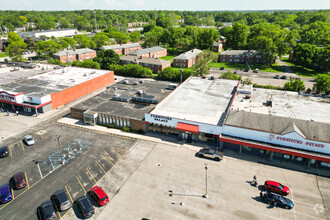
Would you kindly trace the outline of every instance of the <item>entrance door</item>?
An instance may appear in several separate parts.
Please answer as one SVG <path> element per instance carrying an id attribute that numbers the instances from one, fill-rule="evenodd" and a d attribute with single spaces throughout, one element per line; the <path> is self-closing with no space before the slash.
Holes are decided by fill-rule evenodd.
<path id="1" fill-rule="evenodd" d="M 190 133 L 188 133 L 187 142 L 190 143 L 192 142 L 192 134 Z"/>

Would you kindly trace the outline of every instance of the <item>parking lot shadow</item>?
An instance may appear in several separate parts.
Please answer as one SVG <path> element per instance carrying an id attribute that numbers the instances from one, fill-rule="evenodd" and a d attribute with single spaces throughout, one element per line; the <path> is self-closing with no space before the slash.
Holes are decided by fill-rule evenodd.
<path id="1" fill-rule="evenodd" d="M 85 219 L 82 215 L 80 211 L 77 206 L 76 201 L 75 201 L 73 205 L 73 210 L 75 214 L 78 219 Z"/>

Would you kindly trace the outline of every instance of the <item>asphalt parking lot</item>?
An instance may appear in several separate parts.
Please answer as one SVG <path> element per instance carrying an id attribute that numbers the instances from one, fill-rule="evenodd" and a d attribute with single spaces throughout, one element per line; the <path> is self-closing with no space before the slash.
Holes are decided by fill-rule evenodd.
<path id="1" fill-rule="evenodd" d="M 9 157 L 0 159 L 1 173 L 0 185 L 5 184 L 9 182 L 14 173 L 19 172 L 25 172 L 28 184 L 26 188 L 18 190 L 13 190 L 14 199 L 9 203 L 0 205 L 0 219 L 37 219 L 36 211 L 38 206 L 43 202 L 50 199 L 51 195 L 56 191 L 62 189 L 67 192 L 72 202 L 79 197 L 86 194 L 91 187 L 104 177 L 105 173 L 112 169 L 116 164 L 127 152 L 136 141 L 128 138 L 121 138 L 55 124 L 51 124 L 47 126 L 43 126 L 41 130 L 35 130 L 30 133 L 36 141 L 36 145 L 28 146 L 23 141 L 19 140 L 16 142 L 9 144 L 10 149 L 10 153 Z M 60 147 L 59 146 L 54 135 L 60 135 Z M 64 216 L 66 212 L 57 213 L 58 219 Z M 61 160 L 62 164 L 58 162 L 59 155 L 66 160 Z M 59 154 L 59 147 L 62 154 Z"/>
<path id="2" fill-rule="evenodd" d="M 327 219 L 321 191 L 328 193 L 330 189 L 329 179 L 309 174 L 256 163 L 225 156 L 221 162 L 195 157 L 195 153 L 199 150 L 189 145 L 175 147 L 167 144 L 157 143 L 154 148 L 148 148 L 148 155 L 106 207 L 99 215 L 93 217 L 93 219 L 223 219 Z M 253 175 L 257 175 L 260 185 L 266 180 L 278 181 L 289 187 L 291 192 L 288 197 L 294 202 L 295 206 L 292 210 L 288 210 L 266 204 L 260 200 L 259 193 L 264 187 L 257 188 L 250 185 Z M 207 174 L 208 198 L 202 198 L 206 191 L 205 182 L 205 164 L 207 164 Z"/>

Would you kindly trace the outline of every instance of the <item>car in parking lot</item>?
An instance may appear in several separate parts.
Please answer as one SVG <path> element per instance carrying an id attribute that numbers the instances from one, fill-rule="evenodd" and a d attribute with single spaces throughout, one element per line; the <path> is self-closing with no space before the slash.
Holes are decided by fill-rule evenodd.
<path id="1" fill-rule="evenodd" d="M 276 79 L 280 79 L 280 76 L 279 75 L 275 75 L 274 79 L 275 78 Z"/>
<path id="2" fill-rule="evenodd" d="M 9 155 L 9 150 L 7 146 L 4 146 L 0 148 L 0 157 L 2 158 L 10 156 Z"/>
<path id="3" fill-rule="evenodd" d="M 15 173 L 13 176 L 13 187 L 14 185 L 15 189 L 19 189 L 23 188 L 27 186 L 27 183 L 25 177 L 25 173 L 21 172 L 17 172 L 19 173 Z"/>
<path id="4" fill-rule="evenodd" d="M 0 186 L 0 203 L 5 203 L 10 202 L 13 198 L 9 184 L 5 184 Z"/>
<path id="5" fill-rule="evenodd" d="M 95 186 L 90 189 L 90 194 L 95 201 L 101 206 L 103 206 L 109 203 L 109 198 L 105 192 L 104 192 L 102 188 L 98 186 Z"/>
<path id="6" fill-rule="evenodd" d="M 261 192 L 261 199 L 265 202 L 269 204 L 272 204 L 276 206 L 288 209 L 292 209 L 294 206 L 293 202 L 289 199 L 281 196 L 274 193 L 268 192 L 267 192 L 263 194 Z"/>
<path id="7" fill-rule="evenodd" d="M 56 206 L 59 211 L 63 211 L 69 209 L 71 207 L 71 203 L 68 197 L 66 192 L 63 190 L 57 190 L 51 197 L 51 199 L 54 205 Z"/>
<path id="8" fill-rule="evenodd" d="M 288 78 L 284 75 L 283 75 L 279 78 L 283 79 L 287 79 Z"/>
<path id="9" fill-rule="evenodd" d="M 224 67 L 220 67 L 220 70 L 224 70 L 225 68 Z"/>
<path id="10" fill-rule="evenodd" d="M 223 159 L 223 153 L 219 151 L 211 149 L 201 149 L 200 151 L 199 149 L 198 155 L 199 157 L 203 157 L 213 159 L 219 161 L 222 159 Z"/>
<path id="11" fill-rule="evenodd" d="M 260 71 L 257 69 L 256 69 L 252 72 L 257 73 Z"/>
<path id="12" fill-rule="evenodd" d="M 76 201 L 76 206 L 80 211 L 82 215 L 84 218 L 88 218 L 94 215 L 95 213 L 95 211 L 93 207 L 90 202 L 86 196 L 80 196 Z"/>
<path id="13" fill-rule="evenodd" d="M 289 195 L 290 191 L 288 187 L 279 183 L 279 182 L 267 180 L 266 182 L 265 180 L 264 186 L 265 190 L 269 191 L 282 195 L 287 196 L 285 195 Z"/>
<path id="14" fill-rule="evenodd" d="M 35 141 L 31 135 L 26 135 L 24 138 L 25 143 L 30 146 L 31 145 L 35 144 Z"/>
<path id="15" fill-rule="evenodd" d="M 47 220 L 55 219 L 57 217 L 53 206 L 51 201 L 49 200 L 44 202 L 38 207 L 37 212 L 40 218 L 40 219 Z"/>
<path id="16" fill-rule="evenodd" d="M 244 72 L 248 72 L 249 70 L 247 67 L 244 71 Z"/>

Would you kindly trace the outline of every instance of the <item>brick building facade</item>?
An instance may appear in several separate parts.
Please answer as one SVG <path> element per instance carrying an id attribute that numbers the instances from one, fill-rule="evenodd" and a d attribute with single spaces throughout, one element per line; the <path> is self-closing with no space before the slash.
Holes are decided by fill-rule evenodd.
<path id="1" fill-rule="evenodd" d="M 90 59 L 92 59 L 97 56 L 96 51 L 88 48 L 82 48 L 84 49 L 67 50 L 61 51 L 54 54 L 54 58 L 58 59 L 59 60 L 63 63 L 65 63 L 72 62 L 77 60 L 82 61 Z"/>
<path id="2" fill-rule="evenodd" d="M 127 44 L 120 44 L 104 46 L 101 47 L 101 50 L 110 50 L 110 49 L 115 51 L 118 55 L 125 55 L 133 51 L 140 50 L 142 49 L 142 46 L 138 43 L 129 43 Z"/>
<path id="3" fill-rule="evenodd" d="M 189 68 L 195 65 L 196 60 L 196 56 L 204 51 L 198 49 L 194 49 L 192 50 L 191 50 L 182 54 L 181 54 L 173 59 L 173 67 L 185 68 Z"/>
<path id="4" fill-rule="evenodd" d="M 267 61 L 264 54 L 255 50 L 227 50 L 229 51 L 224 51 L 220 53 L 219 58 L 219 62 L 238 63 L 247 63 L 245 62 L 252 63 L 259 63 L 263 64 L 267 63 Z"/>
<path id="5" fill-rule="evenodd" d="M 156 58 L 160 57 L 167 56 L 167 50 L 166 48 L 158 47 L 150 47 L 152 48 L 147 48 L 140 50 L 133 51 L 129 53 L 128 54 L 128 55 L 142 57 Z"/>
<path id="6" fill-rule="evenodd" d="M 166 68 L 171 66 L 171 62 L 169 61 L 156 58 L 143 57 L 131 56 L 123 56 L 121 57 L 120 58 L 120 62 L 122 65 L 127 64 L 138 64 L 144 67 L 146 67 L 152 70 L 153 73 L 157 73 L 164 70 Z"/>

